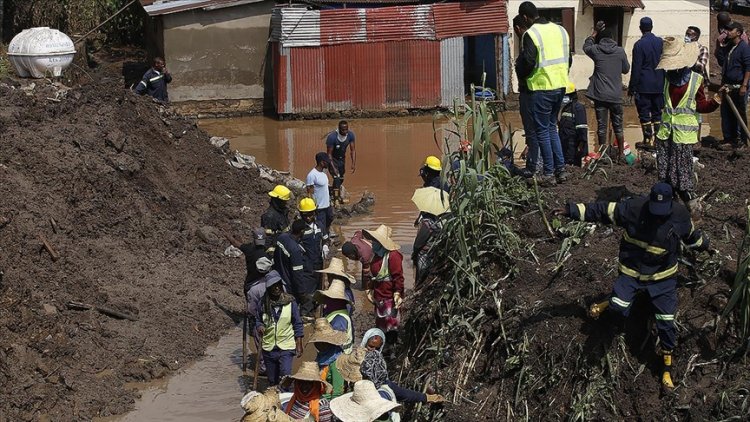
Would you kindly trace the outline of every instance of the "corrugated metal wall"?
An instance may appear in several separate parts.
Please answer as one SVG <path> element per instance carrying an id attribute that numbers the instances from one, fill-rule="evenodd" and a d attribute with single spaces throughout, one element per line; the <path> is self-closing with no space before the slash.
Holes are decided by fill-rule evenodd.
<path id="1" fill-rule="evenodd" d="M 463 100 L 464 96 L 464 46 L 462 37 L 446 38 L 441 41 L 441 105 L 445 107 L 453 106 L 453 101 L 457 98 Z"/>
<path id="2" fill-rule="evenodd" d="M 478 1 L 472 2 L 438 3 L 433 5 L 435 25 L 436 38 L 441 39 L 460 36 L 466 36 L 488 34 L 498 34 L 508 32 L 508 21 L 505 1 L 497 1 L 482 2 Z"/>

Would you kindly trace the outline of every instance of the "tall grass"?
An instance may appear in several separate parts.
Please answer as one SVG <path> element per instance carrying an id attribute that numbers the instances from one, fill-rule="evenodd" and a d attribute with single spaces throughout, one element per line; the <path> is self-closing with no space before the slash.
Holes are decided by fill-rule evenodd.
<path id="1" fill-rule="evenodd" d="M 741 244 L 738 254 L 738 261 L 735 278 L 730 298 L 722 315 L 724 317 L 728 316 L 732 311 L 736 311 L 738 319 L 738 326 L 742 343 L 741 348 L 746 354 L 750 347 L 750 206 L 747 206 L 747 224 L 745 236 Z"/>
<path id="2" fill-rule="evenodd" d="M 4 44 L 0 44 L 0 78 L 5 78 L 11 75 L 11 65 L 8 59 L 7 52 L 7 48 Z"/>

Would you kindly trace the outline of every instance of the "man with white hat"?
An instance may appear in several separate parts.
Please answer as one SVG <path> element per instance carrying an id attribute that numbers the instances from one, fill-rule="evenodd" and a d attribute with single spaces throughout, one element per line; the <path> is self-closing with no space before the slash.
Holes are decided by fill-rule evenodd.
<path id="1" fill-rule="evenodd" d="M 400 308 L 402 304 L 404 294 L 403 255 L 399 252 L 400 246 L 392 240 L 387 227 L 381 226 L 374 230 L 364 230 L 365 237 L 372 241 L 374 257 L 370 267 L 372 279 L 366 291 L 368 299 L 375 305 L 376 319 L 376 326 L 385 332 L 389 347 L 396 344 L 398 340 L 398 332 L 400 321 Z"/>

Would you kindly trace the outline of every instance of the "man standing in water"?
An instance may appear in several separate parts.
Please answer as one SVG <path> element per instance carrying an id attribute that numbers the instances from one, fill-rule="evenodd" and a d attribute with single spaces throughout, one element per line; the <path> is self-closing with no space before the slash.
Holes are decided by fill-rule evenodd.
<path id="1" fill-rule="evenodd" d="M 331 161 L 334 170 L 333 175 L 333 179 L 334 204 L 340 204 L 344 202 L 341 196 L 341 188 L 343 184 L 346 171 L 346 151 L 350 146 L 351 168 L 351 172 L 354 173 L 356 168 L 356 160 L 355 137 L 354 133 L 349 130 L 347 121 L 343 120 L 338 123 L 338 130 L 330 132 L 326 139 L 327 153 Z"/>

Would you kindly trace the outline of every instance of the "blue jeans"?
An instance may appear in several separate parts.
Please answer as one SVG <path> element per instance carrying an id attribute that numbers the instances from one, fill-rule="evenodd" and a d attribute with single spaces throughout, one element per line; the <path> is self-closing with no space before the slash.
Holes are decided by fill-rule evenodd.
<path id="1" fill-rule="evenodd" d="M 657 330 L 661 343 L 666 350 L 673 350 L 676 343 L 676 330 L 674 322 L 674 315 L 678 306 L 676 288 L 677 284 L 675 279 L 671 278 L 663 280 L 642 282 L 624 274 L 620 274 L 615 282 L 610 302 L 610 308 L 626 317 L 629 315 L 631 305 L 637 293 L 645 290 L 649 295 L 652 306 L 655 312 Z"/>
<path id="2" fill-rule="evenodd" d="M 736 143 L 738 139 L 744 144 L 747 140 L 747 136 L 741 127 L 735 115 L 732 111 L 728 103 L 725 98 L 720 107 L 723 137 L 726 142 Z M 739 94 L 739 89 L 734 89 L 730 92 L 729 96 L 738 110 L 743 121 L 747 125 L 747 117 L 746 113 L 747 107 L 748 95 L 743 96 Z"/>
<path id="3" fill-rule="evenodd" d="M 531 105 L 532 117 L 536 131 L 536 139 L 538 143 L 543 163 L 543 172 L 545 176 L 551 176 L 557 171 L 563 171 L 565 165 L 560 138 L 557 129 L 557 118 L 561 107 L 565 89 L 561 88 L 556 90 L 536 91 L 532 91 L 531 96 Z"/>
<path id="4" fill-rule="evenodd" d="M 275 347 L 271 352 L 263 350 L 262 355 L 266 365 L 266 372 L 269 383 L 269 386 L 273 386 L 278 385 L 283 377 L 292 374 L 292 363 L 296 354 L 296 350 L 282 350 L 277 347 Z"/>
<path id="5" fill-rule="evenodd" d="M 521 117 L 525 135 L 526 144 L 528 148 L 526 162 L 526 170 L 532 174 L 536 173 L 539 162 L 539 146 L 537 142 L 536 133 L 531 106 L 531 92 L 527 91 L 521 91 L 519 97 L 519 105 Z"/>

